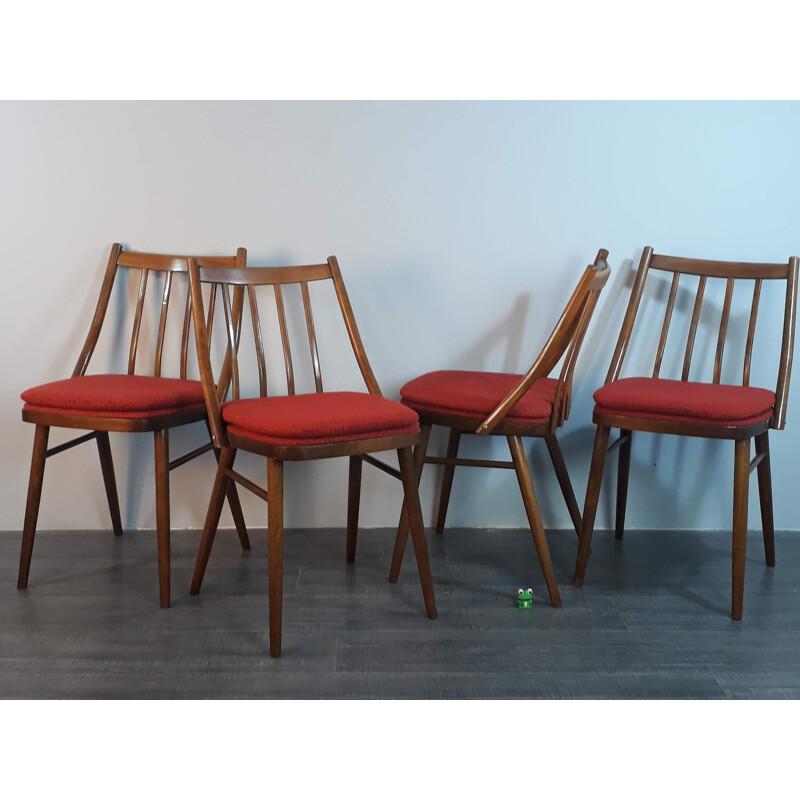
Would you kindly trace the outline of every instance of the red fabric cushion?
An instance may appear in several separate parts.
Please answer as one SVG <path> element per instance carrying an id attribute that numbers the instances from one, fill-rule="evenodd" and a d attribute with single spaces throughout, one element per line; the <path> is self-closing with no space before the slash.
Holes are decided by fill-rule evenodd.
<path id="1" fill-rule="evenodd" d="M 611 382 L 594 392 L 596 412 L 680 422 L 737 426 L 743 426 L 767 419 L 772 415 L 775 401 L 775 393 L 762 388 L 721 384 L 715 384 L 652 378 L 628 378 Z"/>
<path id="2" fill-rule="evenodd" d="M 205 406 L 202 388 L 200 381 L 124 374 L 107 374 L 82 376 L 41 385 L 27 390 L 21 394 L 21 398 L 26 404 L 26 409 L 72 415 L 123 418 L 140 418 L 187 410 Z"/>
<path id="3" fill-rule="evenodd" d="M 429 411 L 461 416 L 486 417 L 517 384 L 523 376 L 515 374 L 460 371 L 437 371 L 425 374 L 405 384 L 399 391 L 404 403 L 419 411 Z M 547 422 L 550 418 L 558 382 L 550 378 L 540 378 L 505 417 L 509 420 L 531 423 Z"/>
<path id="4" fill-rule="evenodd" d="M 226 402 L 222 406 L 222 416 L 230 432 L 275 444 L 296 445 L 324 444 L 413 433 L 419 430 L 418 418 L 416 413 L 398 402 L 366 393 L 348 392 L 326 392 L 320 393 L 245 399 Z"/>

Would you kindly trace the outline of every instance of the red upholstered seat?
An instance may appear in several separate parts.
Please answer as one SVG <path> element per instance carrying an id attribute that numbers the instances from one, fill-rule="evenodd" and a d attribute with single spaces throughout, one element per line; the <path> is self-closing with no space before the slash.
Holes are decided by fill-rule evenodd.
<path id="1" fill-rule="evenodd" d="M 399 391 L 404 403 L 419 411 L 427 411 L 459 416 L 486 417 L 518 383 L 523 376 L 515 374 L 463 371 L 437 371 L 425 374 L 405 384 Z M 505 420 L 529 423 L 547 422 L 550 418 L 558 381 L 550 378 L 540 378 L 506 415 Z"/>
<path id="2" fill-rule="evenodd" d="M 80 416 L 127 418 L 141 418 L 205 407 L 202 386 L 199 381 L 125 374 L 102 374 L 76 377 L 41 385 L 27 390 L 21 394 L 26 409 L 47 412 Z"/>
<path id="3" fill-rule="evenodd" d="M 610 383 L 595 391 L 596 412 L 669 421 L 716 425 L 743 426 L 767 419 L 772 415 L 775 401 L 775 393 L 762 388 L 721 384 L 712 384 L 654 378 L 625 378 Z"/>
<path id="4" fill-rule="evenodd" d="M 417 413 L 398 402 L 367 393 L 351 392 L 324 392 L 311 394 L 242 399 L 224 403 L 221 410 L 228 432 L 275 444 L 296 445 L 314 445 L 386 437 L 419 431 Z"/>

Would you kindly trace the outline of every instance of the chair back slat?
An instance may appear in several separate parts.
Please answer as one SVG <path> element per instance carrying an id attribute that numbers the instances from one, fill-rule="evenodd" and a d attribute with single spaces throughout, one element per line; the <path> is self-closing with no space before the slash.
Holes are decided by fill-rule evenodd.
<path id="1" fill-rule="evenodd" d="M 231 269 L 226 274 L 226 283 L 243 286 L 250 285 L 256 286 L 273 285 L 282 285 L 329 279 L 333 278 L 333 271 L 330 263 L 312 265 L 280 267 L 249 267 L 241 269 Z M 207 260 L 203 259 L 200 267 L 211 266 Z"/>
<path id="2" fill-rule="evenodd" d="M 180 379 L 186 379 L 188 367 L 188 360 L 189 338 L 191 330 L 191 293 L 187 291 L 186 301 L 184 311 L 181 339 L 180 364 Z"/>
<path id="3" fill-rule="evenodd" d="M 676 272 L 673 277 L 664 316 L 652 377 L 658 378 L 664 353 L 669 329 L 673 313 L 678 287 L 680 277 L 680 273 Z"/>
<path id="4" fill-rule="evenodd" d="M 361 373 L 369 392 L 378 396 L 383 396 L 368 360 L 355 320 L 353 312 L 341 274 L 336 256 L 331 256 L 328 260 L 334 287 L 349 339 Z"/>
<path id="5" fill-rule="evenodd" d="M 156 377 L 160 377 L 161 373 L 164 340 L 165 336 L 173 272 L 170 271 L 165 274 L 159 323 L 156 346 L 155 362 L 154 373 Z"/>
<path id="6" fill-rule="evenodd" d="M 685 351 L 682 374 L 682 380 L 688 380 L 696 335 L 700 315 L 702 307 L 704 292 L 707 280 L 707 276 L 703 275 L 699 279 L 698 286 L 689 329 Z"/>
<path id="7" fill-rule="evenodd" d="M 145 269 L 141 269 L 141 273 L 135 313 L 132 332 L 127 373 L 134 374 L 138 346 L 138 342 L 143 314 L 144 303 L 149 272 Z"/>
<path id="8" fill-rule="evenodd" d="M 263 397 L 267 396 L 268 390 L 267 372 L 259 312 L 254 286 L 248 284 L 247 292 L 254 336 L 259 383 L 259 394 Z"/>
<path id="9" fill-rule="evenodd" d="M 274 282 L 274 291 L 285 366 L 288 394 L 291 395 L 295 394 L 295 388 L 293 364 L 286 320 L 285 307 L 283 299 L 282 287 L 280 282 Z"/>
<path id="10" fill-rule="evenodd" d="M 721 278 L 754 279 L 758 278 L 773 279 L 786 279 L 788 272 L 788 264 L 737 262 L 729 262 L 695 259 L 653 254 L 650 260 L 649 268 L 671 272 L 676 272 L 711 278 Z"/>
<path id="11" fill-rule="evenodd" d="M 599 298 L 601 288 L 591 292 L 586 299 L 575 332 L 564 359 L 554 402 L 554 412 L 552 420 L 552 428 L 560 426 L 568 419 L 571 406 L 573 378 L 575 369 L 582 344 Z"/>
<path id="12" fill-rule="evenodd" d="M 228 338 L 228 350 L 226 355 L 230 362 L 231 368 L 231 388 L 233 399 L 239 399 L 240 392 L 238 354 L 239 346 L 239 338 L 230 295 L 227 287 L 223 287 L 221 294 L 222 296 L 224 316 Z"/>
<path id="13" fill-rule="evenodd" d="M 606 383 L 618 379 L 627 350 L 644 289 L 650 266 L 650 261 L 653 255 L 653 247 L 645 247 L 639 264 L 622 327 L 606 378 Z"/>
<path id="14" fill-rule="evenodd" d="M 218 289 L 218 285 L 212 285 L 209 299 L 207 317 L 206 323 L 208 336 L 210 341 L 212 336 L 215 314 L 215 309 Z"/>
<path id="15" fill-rule="evenodd" d="M 301 289 L 311 356 L 313 370 L 315 381 L 315 388 L 316 392 L 323 392 L 323 386 L 317 345 L 308 284 L 307 280 L 301 283 Z"/>
<path id="16" fill-rule="evenodd" d="M 751 362 L 759 305 L 760 296 L 762 285 L 762 279 L 756 279 L 754 282 L 752 302 L 751 307 L 745 351 L 743 371 L 743 385 L 748 387 L 750 379 Z"/>
<path id="17" fill-rule="evenodd" d="M 148 253 L 141 253 L 134 251 L 121 251 L 117 262 L 118 266 L 139 269 L 147 271 L 170 272 L 186 272 L 186 256 L 171 255 Z"/>
<path id="18" fill-rule="evenodd" d="M 114 243 L 111 248 L 99 296 L 87 336 L 72 373 L 72 378 L 84 375 L 95 349 L 102 327 L 111 296 L 117 271 L 117 263 L 123 247 L 118 243 Z"/>
<path id="19" fill-rule="evenodd" d="M 684 356 L 681 380 L 689 380 L 691 361 L 707 279 L 724 279 L 726 284 L 711 380 L 716 384 L 721 383 L 724 352 L 730 328 L 730 320 L 735 281 L 747 280 L 753 282 L 753 293 L 746 339 L 742 375 L 742 385 L 750 386 L 755 334 L 763 280 L 786 281 L 782 339 L 775 393 L 776 401 L 770 426 L 781 429 L 785 424 L 786 409 L 791 371 L 796 312 L 798 273 L 798 258 L 793 256 L 785 264 L 710 261 L 653 254 L 652 247 L 646 247 L 643 252 L 633 289 L 606 382 L 618 379 L 631 337 L 645 282 L 650 269 L 673 273 L 673 290 L 677 285 L 678 275 L 689 274 L 699 276 L 698 286 L 692 313 Z M 659 377 L 666 328 L 673 312 L 674 293 L 671 289 L 660 340 L 653 377 Z"/>
<path id="20" fill-rule="evenodd" d="M 798 272 L 800 268 L 800 258 L 792 257 L 789 263 L 789 269 L 787 279 L 787 287 L 784 306 L 784 321 L 780 361 L 781 367 L 776 388 L 776 406 L 773 427 L 781 429 L 785 426 L 789 386 L 790 382 L 796 319 L 798 280 Z"/>
<path id="21" fill-rule="evenodd" d="M 712 382 L 716 384 L 720 383 L 723 354 L 726 338 L 732 300 L 735 278 L 727 278 L 726 285 L 725 298 L 724 298 L 717 344 Z"/>

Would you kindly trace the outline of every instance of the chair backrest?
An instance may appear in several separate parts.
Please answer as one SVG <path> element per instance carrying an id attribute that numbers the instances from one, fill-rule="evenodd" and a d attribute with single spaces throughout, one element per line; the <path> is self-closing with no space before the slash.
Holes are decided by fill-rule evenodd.
<path id="1" fill-rule="evenodd" d="M 726 281 L 711 383 L 719 383 L 726 341 L 735 280 L 752 282 L 752 295 L 742 374 L 742 385 L 749 385 L 756 324 L 763 280 L 781 280 L 786 282 L 781 347 L 776 388 L 776 404 L 771 426 L 779 429 L 784 427 L 791 370 L 795 325 L 799 259 L 794 256 L 782 264 L 735 262 L 693 259 L 654 254 L 652 247 L 645 247 L 636 276 L 621 331 L 605 383 L 618 379 L 630 341 L 648 274 L 652 270 L 673 273 L 651 377 L 659 378 L 681 275 L 698 276 L 698 281 L 682 366 L 681 380 L 688 380 L 704 295 L 708 281 L 715 279 Z"/>
<path id="2" fill-rule="evenodd" d="M 310 356 L 316 393 L 324 390 L 309 287 L 310 282 L 331 280 L 355 358 L 369 393 L 380 396 L 381 392 L 366 355 L 336 257 L 331 255 L 325 263 L 301 266 L 248 267 L 244 269 L 220 269 L 205 259 L 188 259 L 199 364 L 213 438 L 217 446 L 225 446 L 226 440 L 220 416 L 220 403 L 230 387 L 233 400 L 240 397 L 239 354 L 244 316 L 244 302 L 247 297 L 258 374 L 259 396 L 267 396 L 268 376 L 260 309 L 264 308 L 264 300 L 258 303 L 257 290 L 261 287 L 273 287 L 275 308 L 281 341 L 287 388 L 290 395 L 295 393 L 294 365 L 289 336 L 283 288 L 291 284 L 300 286 Z M 209 308 L 208 315 L 204 315 L 202 290 L 203 283 L 220 287 L 228 339 L 226 365 L 230 364 L 229 375 L 223 375 L 215 382 L 209 345 L 209 327 L 213 310 Z"/>
<path id="3" fill-rule="evenodd" d="M 487 434 L 491 432 L 529 389 L 537 379 L 548 376 L 563 357 L 550 423 L 551 431 L 563 424 L 568 417 L 571 404 L 572 384 L 575 367 L 582 343 L 601 292 L 611 273 L 607 262 L 608 251 L 600 248 L 593 264 L 587 266 L 566 305 L 552 333 L 529 371 L 477 429 L 476 433 Z"/>
<path id="4" fill-rule="evenodd" d="M 72 377 L 84 375 L 95 350 L 106 315 L 117 275 L 120 270 L 139 273 L 138 291 L 128 352 L 127 374 L 135 373 L 149 276 L 153 273 L 163 274 L 163 281 L 153 371 L 155 376 L 161 376 L 167 320 L 173 285 L 173 276 L 177 273 L 182 275 L 185 286 L 185 295 L 180 360 L 180 377 L 186 379 L 190 328 L 192 318 L 191 305 L 192 301 L 188 283 L 188 256 L 183 256 L 125 251 L 121 244 L 114 244 L 111 250 L 100 294 L 86 340 L 73 372 Z M 246 264 L 246 249 L 239 248 L 235 256 L 218 257 L 214 256 L 204 257 L 204 263 L 229 268 L 244 268 Z M 213 312 L 214 295 L 209 304 Z"/>

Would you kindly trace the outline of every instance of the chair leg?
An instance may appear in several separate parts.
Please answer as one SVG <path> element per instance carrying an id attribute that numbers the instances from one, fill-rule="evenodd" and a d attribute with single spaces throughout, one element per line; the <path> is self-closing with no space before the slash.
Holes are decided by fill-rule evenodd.
<path id="1" fill-rule="evenodd" d="M 575 570 L 573 578 L 573 585 L 580 587 L 583 583 L 586 566 L 591 548 L 591 541 L 600 492 L 609 436 L 609 427 L 598 426 L 596 433 L 582 519 L 581 533 Z"/>
<path id="2" fill-rule="evenodd" d="M 170 604 L 170 509 L 169 486 L 169 438 L 168 429 L 154 431 L 155 461 L 156 504 L 157 541 L 159 582 L 160 608 L 169 608 Z"/>
<path id="3" fill-rule="evenodd" d="M 236 485 L 234 481 L 229 481 L 228 487 L 226 491 L 226 495 L 228 502 L 234 521 L 240 543 L 243 551 L 251 551 L 251 545 Z"/>
<path id="4" fill-rule="evenodd" d="M 39 509 L 49 434 L 49 426 L 41 425 L 36 425 L 34 439 L 30 472 L 19 568 L 17 588 L 21 590 L 27 587 L 28 579 Z"/>
<path id="5" fill-rule="evenodd" d="M 435 527 L 436 533 L 442 534 L 444 530 L 446 518 L 454 476 L 455 468 L 455 464 L 449 464 L 444 467 L 443 481 L 441 489 L 438 511 L 437 520 Z M 455 429 L 450 430 L 446 457 L 453 460 L 457 457 L 461 436 L 461 432 Z"/>
<path id="6" fill-rule="evenodd" d="M 346 563 L 354 563 L 356 551 L 361 489 L 361 482 L 363 462 L 360 456 L 354 455 L 349 458 L 348 502 L 347 515 L 347 540 Z"/>
<path id="7" fill-rule="evenodd" d="M 190 594 L 198 594 L 204 577 L 217 529 L 228 485 L 231 481 L 226 474 L 226 470 L 231 469 L 237 452 L 235 448 L 228 447 L 221 450 L 219 454 L 217 471 L 210 499 L 190 590 Z"/>
<path id="8" fill-rule="evenodd" d="M 96 438 L 105 489 L 108 501 L 114 535 L 118 536 L 123 534 L 117 488 L 108 432 L 104 431 L 96 431 Z"/>
<path id="9" fill-rule="evenodd" d="M 529 523 L 552 606 L 561 607 L 561 599 L 553 570 L 552 563 L 540 513 L 521 439 L 517 436 L 509 436 L 507 438 Z"/>
<path id="10" fill-rule="evenodd" d="M 757 455 L 763 453 L 763 457 L 757 468 L 758 483 L 766 564 L 771 567 L 775 566 L 774 522 L 773 513 L 771 475 L 768 432 L 755 436 L 755 450 Z"/>
<path id="11" fill-rule="evenodd" d="M 268 560 L 269 582 L 269 623 L 270 653 L 272 657 L 278 657 L 281 651 L 283 573 L 283 462 L 268 458 Z"/>
<path id="12" fill-rule="evenodd" d="M 733 522 L 732 553 L 732 618 L 739 621 L 742 617 L 747 536 L 750 448 L 750 439 L 735 440 Z"/>
<path id="13" fill-rule="evenodd" d="M 624 439 L 619 449 L 615 523 L 615 538 L 619 540 L 623 539 L 628 489 L 632 441 L 632 431 L 621 430 L 620 434 Z"/>
<path id="14" fill-rule="evenodd" d="M 227 486 L 226 495 L 242 550 L 247 551 L 251 551 L 251 546 L 236 484 L 234 481 L 229 481 Z M 214 453 L 217 463 L 219 463 L 220 457 L 220 450 L 214 447 Z M 206 419 L 206 426 L 209 434 L 209 438 L 213 441 L 210 426 Z"/>
<path id="15" fill-rule="evenodd" d="M 426 612 L 429 618 L 435 619 L 437 615 L 429 558 L 424 532 L 424 526 L 418 492 L 418 477 L 411 448 L 400 448 L 397 452 L 404 492 L 404 506 L 407 512 Z"/>
<path id="16" fill-rule="evenodd" d="M 565 463 L 555 433 L 547 434 L 545 439 L 552 463 L 574 527 L 578 537 L 580 536 L 581 520 L 581 515 Z"/>
<path id="17" fill-rule="evenodd" d="M 397 582 L 409 533 L 409 522 L 406 505 L 404 501 L 398 526 L 389 577 L 389 582 Z M 419 444 L 414 447 L 414 465 L 417 488 L 420 482 L 431 431 L 431 425 L 421 425 L 421 435 Z"/>

